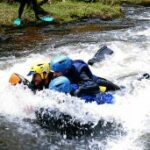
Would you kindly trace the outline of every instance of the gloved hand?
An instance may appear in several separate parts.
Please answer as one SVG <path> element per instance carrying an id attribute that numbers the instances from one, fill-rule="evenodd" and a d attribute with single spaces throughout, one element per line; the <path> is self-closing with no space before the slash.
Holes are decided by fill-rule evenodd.
<path id="1" fill-rule="evenodd" d="M 78 97 L 80 95 L 81 91 L 80 87 L 79 89 L 76 89 L 73 93 L 73 95 Z"/>
<path id="2" fill-rule="evenodd" d="M 80 90 L 79 86 L 77 84 L 73 84 L 71 85 L 72 87 L 72 95 L 75 96 L 79 96 Z"/>
<path id="3" fill-rule="evenodd" d="M 140 81 L 144 79 L 150 79 L 150 74 L 149 73 L 145 73 L 140 77 L 137 79 Z"/>
<path id="4" fill-rule="evenodd" d="M 144 74 L 143 75 L 144 80 L 145 79 L 149 79 L 150 78 L 150 74 L 146 73 Z"/>

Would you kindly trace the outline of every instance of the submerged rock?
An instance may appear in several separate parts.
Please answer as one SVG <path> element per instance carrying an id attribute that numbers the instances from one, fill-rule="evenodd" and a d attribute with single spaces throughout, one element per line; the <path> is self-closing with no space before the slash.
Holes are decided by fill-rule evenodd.
<path id="1" fill-rule="evenodd" d="M 12 38 L 8 35 L 0 34 L 0 43 L 7 42 Z"/>

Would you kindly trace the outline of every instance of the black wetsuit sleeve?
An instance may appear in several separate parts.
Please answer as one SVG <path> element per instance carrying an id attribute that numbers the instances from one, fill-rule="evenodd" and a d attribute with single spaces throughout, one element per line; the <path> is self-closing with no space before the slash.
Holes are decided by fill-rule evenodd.
<path id="1" fill-rule="evenodd" d="M 97 83 L 91 79 L 90 78 L 87 74 L 86 71 L 82 71 L 80 75 L 80 77 L 81 81 L 79 85 L 79 88 L 76 92 L 75 90 L 75 95 L 80 96 L 78 95 L 85 94 L 89 94 L 87 95 L 91 94 L 94 94 L 98 92 L 99 91 L 99 87 Z"/>
<path id="2" fill-rule="evenodd" d="M 28 86 L 31 91 L 35 93 L 37 91 L 43 90 L 43 86 L 42 85 L 38 86 L 35 85 L 33 81 L 32 80 Z"/>
<path id="3" fill-rule="evenodd" d="M 28 86 L 31 91 L 35 93 L 37 89 L 33 82 L 31 81 L 29 85 Z"/>

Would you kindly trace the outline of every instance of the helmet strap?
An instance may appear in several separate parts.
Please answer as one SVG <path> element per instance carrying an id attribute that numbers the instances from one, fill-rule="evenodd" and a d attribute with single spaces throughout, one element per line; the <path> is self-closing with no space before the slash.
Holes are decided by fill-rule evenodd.
<path id="1" fill-rule="evenodd" d="M 47 79 L 48 75 L 46 72 L 43 72 L 43 79 Z"/>

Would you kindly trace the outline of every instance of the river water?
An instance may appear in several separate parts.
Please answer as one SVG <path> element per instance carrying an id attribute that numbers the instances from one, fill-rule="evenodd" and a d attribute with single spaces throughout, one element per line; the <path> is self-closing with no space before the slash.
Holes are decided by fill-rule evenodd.
<path id="1" fill-rule="evenodd" d="M 73 31 L 68 34 L 68 31 L 62 32 L 60 28 L 57 28 L 58 31 L 48 33 L 48 28 L 46 28 L 41 32 L 38 30 L 32 31 L 32 39 L 28 39 L 25 35 L 31 33 L 28 30 L 22 37 L 22 33 L 18 33 L 16 37 L 14 36 L 10 43 L 1 44 L 0 64 L 0 86 L 1 84 L 0 93 L 0 149 L 5 149 L 18 150 L 23 149 L 56 150 L 63 149 L 68 150 L 72 149 L 109 150 L 150 150 L 150 99 L 150 81 L 148 80 L 137 81 L 136 77 L 145 72 L 150 72 L 150 62 L 150 11 L 149 7 L 124 7 L 126 18 L 121 21 L 117 20 L 113 22 L 129 22 L 132 27 L 120 29 L 100 32 L 99 25 L 93 25 L 95 28 L 86 32 L 82 32 L 82 27 Z M 16 72 L 26 77 L 29 68 L 32 63 L 43 60 L 50 61 L 53 56 L 61 54 L 66 54 L 75 59 L 82 59 L 87 62 L 102 45 L 106 45 L 115 51 L 112 56 L 107 56 L 105 60 L 91 67 L 92 71 L 96 74 L 106 78 L 120 85 L 126 86 L 126 89 L 120 92 L 115 93 L 115 105 L 104 105 L 98 106 L 94 103 L 90 104 L 85 104 L 79 99 L 71 97 L 67 95 L 46 91 L 40 92 L 35 95 L 28 90 L 21 86 L 13 87 L 8 84 L 8 79 L 12 72 Z M 48 106 L 56 108 L 73 116 L 85 124 L 91 121 L 96 125 L 100 119 L 106 120 L 102 127 L 96 128 L 94 133 L 81 136 L 69 136 L 62 134 L 56 130 L 50 130 L 44 129 L 35 123 L 35 114 L 26 110 L 32 107 L 33 109 Z M 113 127 L 107 127 L 107 122 L 113 123 Z M 16 41 L 17 39 L 21 44 L 17 46 Z M 32 47 L 27 43 L 32 41 Z M 21 47 L 25 48 L 21 52 Z M 42 40 L 44 42 L 38 42 Z"/>

